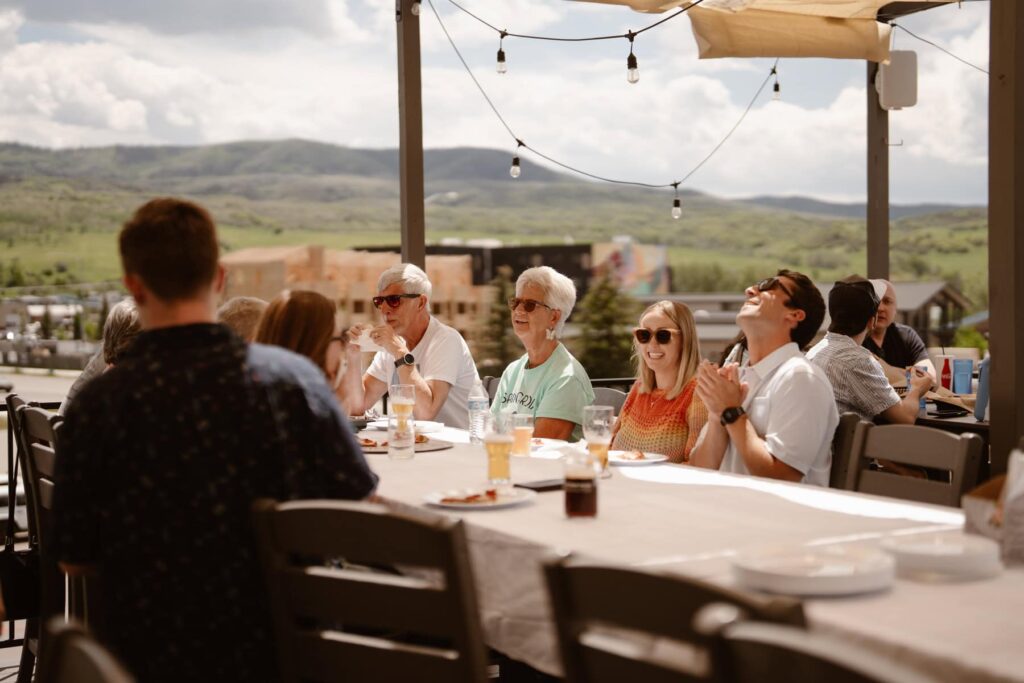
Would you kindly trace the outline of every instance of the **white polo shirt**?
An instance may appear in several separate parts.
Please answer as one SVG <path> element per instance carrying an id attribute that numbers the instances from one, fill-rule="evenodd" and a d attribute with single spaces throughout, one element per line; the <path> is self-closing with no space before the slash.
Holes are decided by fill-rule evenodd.
<path id="1" fill-rule="evenodd" d="M 791 342 L 777 349 L 754 365 L 741 368 L 741 380 L 750 386 L 743 406 L 757 434 L 766 440 L 767 449 L 775 458 L 804 474 L 802 482 L 828 487 L 831 464 L 831 444 L 839 419 L 831 385 L 823 371 L 806 360 L 795 343 Z M 720 470 L 735 473 L 750 474 L 741 456 L 730 439 Z"/>
<path id="2" fill-rule="evenodd" d="M 434 419 L 451 427 L 468 430 L 468 395 L 479 375 L 465 340 L 455 329 L 442 323 L 432 316 L 427 328 L 417 346 L 410 350 L 420 374 L 427 382 L 438 380 L 448 383 L 451 387 L 445 402 Z M 394 356 L 385 351 L 378 351 L 367 371 L 373 377 L 389 385 L 398 382 Z"/>

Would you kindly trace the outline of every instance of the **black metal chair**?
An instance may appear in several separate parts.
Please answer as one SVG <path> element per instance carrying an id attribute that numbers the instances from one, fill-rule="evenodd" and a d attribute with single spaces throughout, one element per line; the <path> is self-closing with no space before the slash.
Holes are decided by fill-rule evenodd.
<path id="1" fill-rule="evenodd" d="M 545 565 L 545 572 L 556 624 L 565 678 L 569 683 L 596 683 L 630 681 L 673 683 L 708 680 L 709 638 L 692 628 L 693 618 L 702 607 L 713 602 L 725 602 L 740 607 L 756 618 L 801 627 L 805 624 L 802 604 L 786 598 L 765 598 L 678 576 L 641 572 L 624 568 L 576 563 L 569 557 Z M 687 657 L 667 658 L 654 645 L 659 638 L 674 651 L 684 651 Z"/>
<path id="2" fill-rule="evenodd" d="M 407 516 L 376 504 L 334 501 L 301 501 L 282 503 L 265 499 L 254 502 L 253 517 L 273 611 L 281 677 L 289 683 L 304 680 L 357 682 L 411 680 L 481 683 L 487 679 L 487 661 L 462 522 L 431 514 Z M 366 569 L 380 566 L 401 567 L 402 574 Z M 340 568 L 328 566 L 335 557 L 347 561 Z"/>
<path id="3" fill-rule="evenodd" d="M 91 637 L 81 626 L 74 622 L 64 623 L 62 619 L 54 619 L 47 623 L 48 648 L 40 663 L 37 683 L 133 683 L 134 679 L 109 651 Z"/>

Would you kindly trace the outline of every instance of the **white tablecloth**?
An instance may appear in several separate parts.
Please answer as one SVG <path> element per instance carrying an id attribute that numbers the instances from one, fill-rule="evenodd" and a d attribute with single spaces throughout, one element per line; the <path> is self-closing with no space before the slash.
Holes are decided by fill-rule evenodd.
<path id="1" fill-rule="evenodd" d="M 464 512 L 487 643 L 547 673 L 560 674 L 556 640 L 540 563 L 566 550 L 587 558 L 690 575 L 725 583 L 731 582 L 730 557 L 740 550 L 771 542 L 872 542 L 890 533 L 928 533 L 962 526 L 960 511 L 671 465 L 615 468 L 612 478 L 600 481 L 597 519 L 567 519 L 561 491 L 539 493 L 533 504 L 504 510 Z M 985 582 L 931 584 L 898 579 L 892 590 L 881 594 L 807 601 L 806 610 L 812 627 L 842 635 L 947 681 L 1024 681 L 1024 570 L 1017 568 Z M 465 433 L 449 430 L 430 436 L 460 442 L 454 449 L 420 454 L 410 461 L 393 461 L 382 455 L 368 455 L 372 467 L 381 475 L 380 495 L 396 503 L 419 506 L 430 491 L 481 485 L 486 479 L 486 457 L 482 447 L 467 444 Z M 514 482 L 561 476 L 561 462 L 552 459 L 512 458 Z"/>

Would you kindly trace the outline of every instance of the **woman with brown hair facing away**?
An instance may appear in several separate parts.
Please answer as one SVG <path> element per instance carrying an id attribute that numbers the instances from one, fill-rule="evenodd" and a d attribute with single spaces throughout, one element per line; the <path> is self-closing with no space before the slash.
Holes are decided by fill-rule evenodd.
<path id="1" fill-rule="evenodd" d="M 673 462 L 686 462 L 708 417 L 706 407 L 695 394 L 697 371 L 701 357 L 694 319 L 689 309 L 684 304 L 662 300 L 648 307 L 640 317 L 640 325 L 633 331 L 637 379 L 623 405 L 613 433 L 612 448 L 664 454 Z"/>

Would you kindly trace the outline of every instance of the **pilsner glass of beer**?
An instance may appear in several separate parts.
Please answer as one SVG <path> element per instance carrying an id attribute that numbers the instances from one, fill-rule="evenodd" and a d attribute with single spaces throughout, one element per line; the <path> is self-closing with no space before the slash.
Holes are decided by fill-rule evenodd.
<path id="1" fill-rule="evenodd" d="M 415 386 L 411 384 L 394 384 L 389 387 L 389 395 L 391 407 L 391 413 L 398 418 L 401 425 L 404 429 L 408 420 L 412 417 L 415 400 Z"/>
<path id="2" fill-rule="evenodd" d="M 590 452 L 579 449 L 573 449 L 564 459 L 565 482 L 564 486 L 565 498 L 565 511 L 567 517 L 595 517 L 597 513 L 597 475 L 600 469 L 600 465 Z"/>
<path id="3" fill-rule="evenodd" d="M 518 456 L 530 456 L 530 451 L 531 441 L 534 429 L 534 422 L 533 415 L 528 413 L 515 413 L 513 416 L 513 443 L 512 454 Z"/>
<path id="4" fill-rule="evenodd" d="M 513 432 L 511 415 L 507 413 L 500 413 L 496 415 L 489 413 L 485 415 L 484 426 L 484 443 L 488 458 L 488 480 L 493 485 L 502 486 L 510 484 L 510 455 L 513 445 Z"/>
<path id="5" fill-rule="evenodd" d="M 602 472 L 606 472 L 608 465 L 608 451 L 610 446 L 614 416 L 614 408 L 610 406 L 593 405 L 584 408 L 583 417 L 583 432 L 590 452 L 600 464 Z"/>

